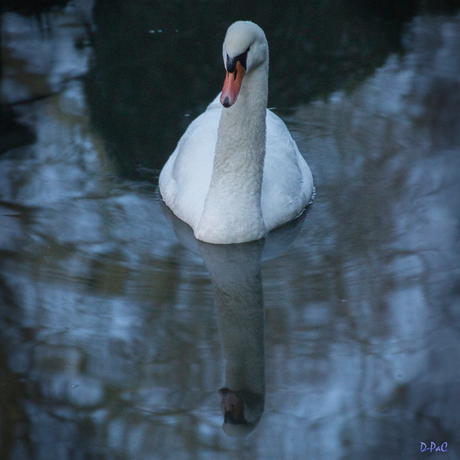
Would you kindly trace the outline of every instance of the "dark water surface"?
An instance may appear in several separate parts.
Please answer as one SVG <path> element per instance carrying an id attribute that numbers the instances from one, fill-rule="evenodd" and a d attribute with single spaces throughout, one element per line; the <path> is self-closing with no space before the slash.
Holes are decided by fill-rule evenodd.
<path id="1" fill-rule="evenodd" d="M 390 14 L 357 2 L 351 11 L 341 2 L 312 2 L 289 6 L 268 2 L 250 12 L 241 1 L 231 13 L 224 2 L 198 2 L 194 11 L 187 1 L 158 6 L 151 2 L 94 2 L 89 0 L 64 4 L 39 16 L 5 10 L 2 16 L 2 116 L 0 171 L 0 458 L 4 460 L 295 459 L 365 459 L 460 458 L 460 17 L 448 10 L 401 9 Z M 217 246 L 200 243 L 162 207 L 156 188 L 157 175 L 186 126 L 217 95 L 224 79 L 220 48 L 227 26 L 235 20 L 250 18 L 266 30 L 270 48 L 270 106 L 285 120 L 315 176 L 316 200 L 301 220 L 271 235 L 265 241 L 242 245 Z M 243 399 L 246 424 L 224 426 L 219 392 L 223 387 L 238 393 Z M 444 453 L 420 452 L 422 442 L 449 449 Z"/>

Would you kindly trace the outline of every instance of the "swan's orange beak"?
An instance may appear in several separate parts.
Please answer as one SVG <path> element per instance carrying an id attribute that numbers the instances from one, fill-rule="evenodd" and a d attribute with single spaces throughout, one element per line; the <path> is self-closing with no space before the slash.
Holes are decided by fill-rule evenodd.
<path id="1" fill-rule="evenodd" d="M 243 78 L 245 74 L 245 69 L 241 63 L 237 60 L 234 72 L 227 72 L 220 100 L 221 104 L 226 108 L 232 106 L 236 101 L 238 97 Z"/>

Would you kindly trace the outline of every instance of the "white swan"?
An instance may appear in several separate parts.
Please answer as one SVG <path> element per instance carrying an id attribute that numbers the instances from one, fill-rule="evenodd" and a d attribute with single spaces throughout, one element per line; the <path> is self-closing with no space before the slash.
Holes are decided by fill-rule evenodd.
<path id="1" fill-rule="evenodd" d="M 207 242 L 221 244 L 246 242 L 262 238 L 271 230 L 296 217 L 308 204 L 313 192 L 313 179 L 309 168 L 282 120 L 267 109 L 268 85 L 268 44 L 263 30 L 253 22 L 239 21 L 229 27 L 223 46 L 224 63 L 227 73 L 222 92 L 208 107 L 206 111 L 191 123 L 161 172 L 159 180 L 160 192 L 165 203 L 179 218 L 191 226 L 197 239 Z"/>

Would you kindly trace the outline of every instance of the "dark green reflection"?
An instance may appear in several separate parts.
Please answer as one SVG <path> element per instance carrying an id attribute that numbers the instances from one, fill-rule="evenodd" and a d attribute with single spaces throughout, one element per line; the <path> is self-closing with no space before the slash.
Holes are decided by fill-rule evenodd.
<path id="1" fill-rule="evenodd" d="M 418 6 L 418 2 L 406 2 L 404 6 L 388 1 L 372 7 L 362 0 L 347 1 L 339 0 L 327 2 L 317 0 L 286 2 L 269 1 L 259 2 L 235 1 L 230 4 L 217 1 L 197 2 L 128 2 L 116 1 L 96 1 L 94 12 L 94 59 L 87 79 L 86 90 L 93 121 L 108 141 L 123 175 L 136 178 L 146 168 L 161 169 L 186 127 L 211 101 L 221 89 L 224 77 L 221 48 L 226 30 L 231 23 L 241 19 L 254 21 L 264 29 L 270 45 L 270 79 L 269 106 L 283 108 L 307 102 L 312 98 L 353 86 L 383 63 L 388 54 L 399 49 L 404 22 L 411 19 Z"/>

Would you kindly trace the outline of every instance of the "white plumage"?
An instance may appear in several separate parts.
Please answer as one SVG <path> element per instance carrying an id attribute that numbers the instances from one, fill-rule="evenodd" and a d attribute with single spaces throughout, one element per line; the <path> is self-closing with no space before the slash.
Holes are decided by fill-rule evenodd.
<path id="1" fill-rule="evenodd" d="M 267 109 L 268 63 L 268 46 L 262 29 L 250 22 L 237 22 L 229 28 L 223 47 L 224 63 L 230 67 L 231 60 L 245 60 L 246 70 L 242 66 L 236 67 L 244 76 L 236 92 L 237 100 L 227 109 L 219 102 L 220 95 L 209 105 L 206 111 L 191 123 L 161 172 L 159 182 L 161 194 L 167 206 L 181 219 L 192 227 L 197 239 L 212 243 L 238 243 L 263 238 L 267 232 L 295 218 L 308 204 L 313 192 L 313 179 L 309 168 L 282 120 Z M 233 85 L 236 75 L 228 72 L 223 92 L 228 95 L 226 84 Z"/>

